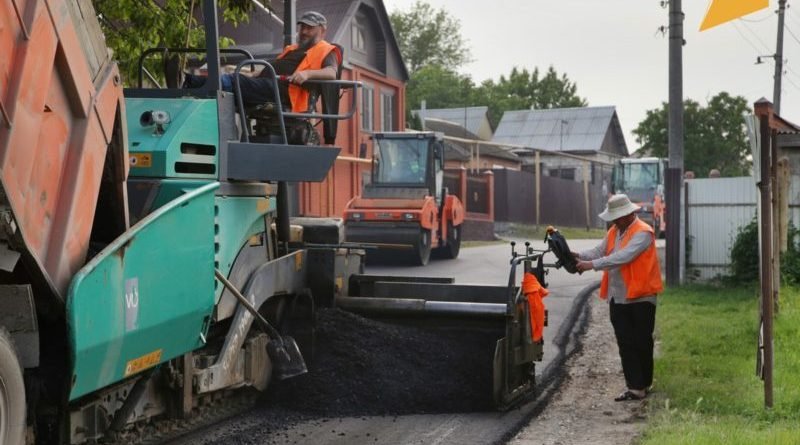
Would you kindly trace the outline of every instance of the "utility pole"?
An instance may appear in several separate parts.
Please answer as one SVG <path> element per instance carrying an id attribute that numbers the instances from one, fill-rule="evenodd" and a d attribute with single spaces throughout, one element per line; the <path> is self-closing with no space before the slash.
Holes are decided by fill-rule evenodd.
<path id="1" fill-rule="evenodd" d="M 778 20 L 777 40 L 775 58 L 774 89 L 773 96 L 773 102 L 774 110 L 777 115 L 780 115 L 781 95 L 781 88 L 783 69 L 783 51 L 784 29 L 784 24 L 786 4 L 787 0 L 779 0 Z"/>
<path id="2" fill-rule="evenodd" d="M 666 254 L 666 277 L 668 285 L 673 286 L 682 284 L 684 276 L 685 228 L 684 224 L 682 199 L 683 195 L 684 139 L 682 66 L 683 26 L 684 15 L 681 8 L 681 0 L 669 0 L 669 118 L 668 143 L 669 163 L 666 176 L 667 235 Z"/>

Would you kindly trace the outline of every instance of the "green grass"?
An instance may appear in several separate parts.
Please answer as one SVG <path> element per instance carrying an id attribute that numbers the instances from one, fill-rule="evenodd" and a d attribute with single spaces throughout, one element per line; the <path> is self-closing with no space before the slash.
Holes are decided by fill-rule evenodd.
<path id="1" fill-rule="evenodd" d="M 506 232 L 500 235 L 509 238 L 539 239 L 543 239 L 547 225 L 525 225 L 512 223 Z M 568 239 L 600 239 L 606 236 L 607 230 L 604 229 L 592 228 L 588 230 L 584 227 L 580 228 L 568 227 L 555 227 Z"/>
<path id="2" fill-rule="evenodd" d="M 781 293 L 781 310 L 775 321 L 774 409 L 764 409 L 763 383 L 755 374 L 755 359 L 758 323 L 758 302 L 755 288 L 723 288 L 688 286 L 668 290 L 660 298 L 657 314 L 657 334 L 660 344 L 656 363 L 654 393 L 650 403 L 653 410 L 650 422 L 641 443 L 647 444 L 800 444 L 800 366 L 800 289 L 784 288 Z"/>

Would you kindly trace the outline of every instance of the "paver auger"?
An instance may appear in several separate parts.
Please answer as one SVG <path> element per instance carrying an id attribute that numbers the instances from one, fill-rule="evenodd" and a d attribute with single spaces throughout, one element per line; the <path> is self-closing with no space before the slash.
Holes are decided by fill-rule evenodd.
<path id="1" fill-rule="evenodd" d="M 335 298 L 338 307 L 370 317 L 392 322 L 425 326 L 437 330 L 460 329 L 483 332 L 496 337 L 495 347 L 485 353 L 494 354 L 486 359 L 493 364 L 491 379 L 492 398 L 496 407 L 502 410 L 512 407 L 531 393 L 535 383 L 535 361 L 542 361 L 544 340 L 540 334 L 546 322 L 546 313 L 540 299 L 547 293 L 543 290 L 547 285 L 545 279 L 549 268 L 563 267 L 574 274 L 575 259 L 571 255 L 565 239 L 555 229 L 549 228 L 545 239 L 546 249 L 535 249 L 526 241 L 523 252 L 516 251 L 516 244 L 512 241 L 509 277 L 507 286 L 457 284 L 450 278 L 352 275 L 348 295 Z M 527 282 L 535 283 L 532 291 L 518 285 L 517 271 L 521 264 Z M 558 260 L 554 263 L 545 263 L 545 256 L 548 252 L 554 254 Z M 534 303 L 538 299 L 539 315 Z"/>

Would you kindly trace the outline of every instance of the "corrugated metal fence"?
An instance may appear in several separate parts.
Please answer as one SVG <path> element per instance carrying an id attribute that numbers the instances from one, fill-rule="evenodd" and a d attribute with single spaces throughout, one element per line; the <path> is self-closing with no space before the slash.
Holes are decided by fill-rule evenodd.
<path id="1" fill-rule="evenodd" d="M 696 179 L 686 180 L 686 191 L 687 251 L 689 252 L 687 268 L 687 277 L 699 280 L 708 280 L 720 275 L 729 274 L 730 250 L 741 227 L 746 225 L 756 217 L 758 191 L 753 177 L 736 177 L 732 178 Z"/>

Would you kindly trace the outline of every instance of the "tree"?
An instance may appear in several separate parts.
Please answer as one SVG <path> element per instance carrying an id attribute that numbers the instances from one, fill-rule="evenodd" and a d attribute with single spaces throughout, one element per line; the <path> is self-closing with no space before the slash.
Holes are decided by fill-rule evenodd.
<path id="1" fill-rule="evenodd" d="M 439 65 L 428 65 L 420 69 L 411 76 L 407 85 L 406 93 L 408 108 L 417 109 L 421 107 L 421 101 L 425 99 L 427 108 L 443 108 L 462 107 L 468 105 L 476 87 L 469 76 L 459 74 Z"/>
<path id="2" fill-rule="evenodd" d="M 202 8 L 202 0 L 93 0 L 93 4 L 98 15 L 108 46 L 112 49 L 119 64 L 124 83 L 130 86 L 138 79 L 138 58 L 147 49 L 157 47 L 205 47 L 204 30 L 195 17 Z M 252 4 L 250 0 L 220 0 L 217 5 L 223 13 L 224 20 L 235 24 L 247 20 Z M 145 65 L 155 76 L 160 77 L 163 72 L 163 65 L 154 58 Z M 231 39 L 221 38 L 220 47 L 225 47 L 234 43 Z"/>
<path id="3" fill-rule="evenodd" d="M 704 177 L 712 169 L 717 168 L 723 176 L 742 176 L 750 173 L 751 161 L 747 159 L 750 151 L 746 136 L 746 128 L 742 116 L 750 112 L 746 99 L 740 96 L 732 96 L 726 92 L 721 92 L 710 99 L 706 107 L 702 107 L 698 102 L 688 99 L 684 103 L 684 169 L 693 171 L 700 177 Z M 646 153 L 659 157 L 668 157 L 668 104 L 663 103 L 661 108 L 647 111 L 645 118 L 633 132 L 637 142 Z"/>
<path id="4" fill-rule="evenodd" d="M 419 0 L 407 11 L 393 11 L 389 17 L 403 58 L 409 71 L 412 75 L 422 68 L 429 65 L 439 65 L 449 70 L 455 70 L 470 61 L 470 53 L 460 33 L 460 22 L 443 9 L 436 10 L 431 5 Z"/>
<path id="5" fill-rule="evenodd" d="M 581 107 L 587 106 L 587 101 L 577 95 L 577 85 L 569 80 L 566 74 L 559 75 L 551 65 L 542 78 L 537 67 L 531 73 L 526 69 L 513 68 L 508 76 L 501 76 L 498 82 L 491 80 L 484 81 L 476 91 L 473 100 L 477 103 L 488 105 L 489 109 L 489 119 L 493 126 L 497 125 L 504 112 L 509 110 Z"/>

